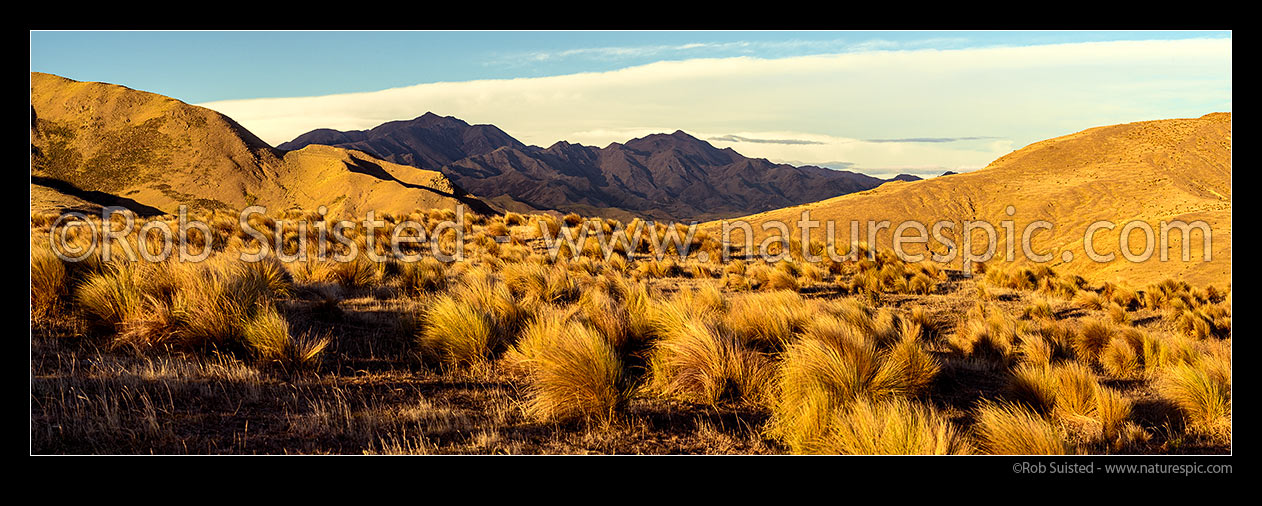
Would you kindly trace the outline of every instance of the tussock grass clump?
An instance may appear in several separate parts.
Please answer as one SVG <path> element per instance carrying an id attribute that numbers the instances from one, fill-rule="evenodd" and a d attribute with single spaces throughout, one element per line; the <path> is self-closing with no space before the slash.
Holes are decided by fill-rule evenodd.
<path id="1" fill-rule="evenodd" d="M 1043 345 L 1047 348 L 1048 358 L 1047 362 L 1049 363 L 1073 359 L 1072 343 L 1077 337 L 1078 328 L 1066 321 L 1043 321 L 1033 333 L 1043 338 Z"/>
<path id="2" fill-rule="evenodd" d="M 288 322 L 280 313 L 273 308 L 269 307 L 258 312 L 243 325 L 243 332 L 246 343 L 261 360 L 276 360 L 285 354 L 286 348 L 290 341 L 290 334 Z"/>
<path id="3" fill-rule="evenodd" d="M 730 309 L 729 301 L 715 285 L 706 284 L 692 289 L 683 289 L 672 295 L 669 303 L 678 308 L 687 308 L 692 315 L 721 315 Z"/>
<path id="4" fill-rule="evenodd" d="M 997 299 L 998 295 L 995 291 L 990 289 L 981 281 L 978 281 L 974 283 L 975 292 L 976 296 L 979 301 L 992 301 Z"/>
<path id="5" fill-rule="evenodd" d="M 623 301 L 609 291 L 600 289 L 585 290 L 577 304 L 581 318 L 589 325 L 596 330 L 617 350 L 625 350 L 630 340 L 637 340 L 643 336 L 633 335 L 630 325 L 631 317 L 627 308 Z M 617 292 L 616 288 L 612 291 Z"/>
<path id="6" fill-rule="evenodd" d="M 334 281 L 332 265 L 334 262 L 326 260 L 320 260 L 316 258 L 307 258 L 307 259 L 286 263 L 285 265 L 295 283 L 302 284 L 314 284 Z"/>
<path id="7" fill-rule="evenodd" d="M 330 275 L 332 279 L 347 288 L 357 288 L 370 286 L 380 278 L 380 270 L 378 265 L 367 258 L 363 253 L 345 262 L 335 261 L 331 264 L 331 270 Z"/>
<path id="8" fill-rule="evenodd" d="M 235 275 L 240 278 L 241 283 L 252 285 L 255 289 L 267 292 L 272 296 L 282 297 L 291 293 L 294 283 L 293 277 L 283 264 L 274 257 L 269 256 L 254 262 L 236 262 L 231 264 Z"/>
<path id="9" fill-rule="evenodd" d="M 1008 385 L 1009 393 L 1012 399 L 1041 413 L 1049 413 L 1055 406 L 1059 392 L 1059 380 L 1050 366 L 1023 364 L 1014 369 Z"/>
<path id="10" fill-rule="evenodd" d="M 1116 448 L 1130 443 L 1123 438 L 1137 436 L 1136 432 L 1126 428 L 1130 416 L 1132 403 L 1115 390 L 1101 386 L 1090 369 L 1076 362 L 1070 362 L 1061 365 L 1049 366 L 1021 365 L 1014 370 L 1009 386 L 1009 393 L 1016 402 L 1046 416 L 1060 424 L 1065 434 L 1085 445 L 1104 443 Z"/>
<path id="11" fill-rule="evenodd" d="M 506 223 L 502 221 L 496 221 L 489 224 L 485 229 L 485 233 L 494 237 L 504 237 L 509 236 L 510 232 Z"/>
<path id="12" fill-rule="evenodd" d="M 1138 291 L 1111 284 L 1108 284 L 1104 293 L 1106 295 L 1110 305 L 1120 306 L 1125 311 L 1133 311 L 1139 308 L 1142 304 Z"/>
<path id="13" fill-rule="evenodd" d="M 1072 453 L 1072 448 L 1067 441 L 1064 433 L 1058 426 L 1036 413 L 1019 405 L 1001 403 L 983 402 L 977 410 L 973 430 L 976 439 L 982 450 L 989 454 L 1006 455 L 1060 455 Z"/>
<path id="14" fill-rule="evenodd" d="M 423 314 L 424 325 L 417 339 L 422 354 L 448 367 L 473 366 L 483 364 L 505 348 L 529 318 L 527 310 L 520 305 L 506 286 L 497 282 L 487 272 L 474 268 L 465 273 L 460 285 L 450 292 L 437 298 Z"/>
<path id="15" fill-rule="evenodd" d="M 1165 371 L 1158 379 L 1157 384 L 1160 394 L 1176 406 L 1186 419 L 1188 427 L 1195 432 L 1230 440 L 1231 406 L 1231 371 L 1230 356 L 1207 354 L 1190 363 L 1180 363 Z"/>
<path id="16" fill-rule="evenodd" d="M 571 318 L 575 315 L 574 308 L 557 306 L 542 306 L 538 311 L 534 318 L 525 324 L 516 342 L 507 349 L 500 362 L 506 371 L 521 377 L 525 376 L 528 372 L 528 363 L 537 358 L 535 353 L 549 345 L 549 340 L 563 331 L 570 322 Z"/>
<path id="17" fill-rule="evenodd" d="M 1194 362 L 1199 356 L 1198 341 L 1190 337 L 1179 335 L 1150 334 L 1141 334 L 1140 350 L 1143 373 L 1148 377 L 1155 377 L 1165 370 L 1178 364 Z"/>
<path id="18" fill-rule="evenodd" d="M 874 310 L 862 300 L 852 298 L 831 301 L 824 306 L 825 313 L 836 317 L 846 324 L 860 330 L 862 334 L 870 338 L 879 346 L 886 346 L 905 336 L 906 332 L 913 329 L 903 327 L 903 319 L 887 308 Z"/>
<path id="19" fill-rule="evenodd" d="M 1156 309 L 1174 310 L 1193 309 L 1204 305 L 1224 302 L 1224 294 L 1212 286 L 1202 290 L 1193 289 L 1187 282 L 1168 279 L 1152 285 L 1143 293 L 1142 302 L 1149 307 Z"/>
<path id="20" fill-rule="evenodd" d="M 1115 324 L 1122 325 L 1128 324 L 1130 321 L 1130 317 L 1124 307 L 1115 303 L 1109 305 L 1108 314 L 1109 320 Z"/>
<path id="21" fill-rule="evenodd" d="M 1016 352 L 1022 364 L 1043 365 L 1050 365 L 1058 356 L 1058 347 L 1056 343 L 1047 337 L 1041 332 L 1019 334 Z"/>
<path id="22" fill-rule="evenodd" d="M 636 268 L 637 273 L 642 276 L 648 278 L 671 278 L 682 277 L 687 273 L 674 258 L 664 258 L 662 259 L 648 259 L 640 260 Z"/>
<path id="23" fill-rule="evenodd" d="M 721 285 L 724 289 L 736 292 L 745 292 L 753 290 L 755 287 L 751 282 L 751 280 L 743 275 L 734 273 L 728 273 L 723 275 Z"/>
<path id="24" fill-rule="evenodd" d="M 495 347 L 500 344 L 494 322 L 489 314 L 481 308 L 471 306 L 456 298 L 448 295 L 439 298 L 425 313 L 425 322 L 424 329 L 418 337 L 418 343 L 423 352 L 431 358 L 447 366 L 473 365 L 490 357 Z"/>
<path id="25" fill-rule="evenodd" d="M 101 273 L 89 276 L 76 291 L 76 301 L 94 325 L 110 330 L 115 330 L 125 321 L 137 318 L 143 313 L 145 299 L 140 287 L 138 267 L 129 262 L 110 263 Z"/>
<path id="26" fill-rule="evenodd" d="M 31 248 L 30 276 L 31 282 L 31 317 L 33 321 L 41 321 L 56 313 L 68 291 L 68 273 L 64 262 L 53 252 L 51 248 L 38 241 L 32 241 Z"/>
<path id="27" fill-rule="evenodd" d="M 1055 317 L 1055 313 L 1049 301 L 1040 298 L 1035 300 L 1023 310 L 1023 317 L 1033 319 L 1051 319 Z"/>
<path id="28" fill-rule="evenodd" d="M 947 344 L 957 353 L 966 357 L 977 358 L 1001 366 L 1006 366 L 1018 358 L 1017 344 L 1023 341 L 1021 335 L 1036 331 L 1027 322 L 1020 321 L 996 307 L 988 304 L 978 304 L 968 311 L 963 321 L 957 325 L 956 332 L 947 338 Z"/>
<path id="29" fill-rule="evenodd" d="M 798 279 L 794 273 L 789 270 L 777 268 L 771 270 L 766 273 L 766 281 L 760 285 L 762 290 L 785 290 L 794 291 L 798 290 L 800 285 Z"/>
<path id="30" fill-rule="evenodd" d="M 1221 338 L 1226 338 L 1230 336 L 1231 328 L 1231 321 L 1230 306 L 1226 303 L 1191 305 L 1180 300 L 1176 300 L 1170 304 L 1166 312 L 1166 319 L 1172 322 L 1177 330 L 1185 335 L 1198 339 Z"/>
<path id="31" fill-rule="evenodd" d="M 577 280 L 571 276 L 568 270 L 530 263 L 508 265 L 502 271 L 505 283 L 514 295 L 545 303 L 566 303 L 576 301 L 580 294 L 581 289 Z"/>
<path id="32" fill-rule="evenodd" d="M 1100 354 L 1113 338 L 1115 334 L 1115 329 L 1111 324 L 1097 320 L 1090 320 L 1083 325 L 1071 343 L 1075 356 L 1080 360 L 1090 363 L 1096 363 Z"/>
<path id="33" fill-rule="evenodd" d="M 1130 340 L 1123 338 L 1113 338 L 1101 353 L 1099 361 L 1102 368 L 1111 375 L 1118 378 L 1130 378 L 1136 376 L 1142 369 L 1141 357 L 1138 350 Z"/>
<path id="34" fill-rule="evenodd" d="M 1051 410 L 1052 414 L 1063 418 L 1082 417 L 1092 417 L 1095 413 L 1097 406 L 1097 396 L 1100 386 L 1090 369 L 1076 362 L 1070 362 L 1054 368 L 1052 372 L 1056 382 L 1055 391 L 1055 401 Z"/>
<path id="35" fill-rule="evenodd" d="M 928 311 L 922 306 L 916 306 L 902 319 L 907 323 L 916 325 L 921 329 L 922 337 L 929 341 L 936 341 L 939 336 L 939 331 Z"/>
<path id="36" fill-rule="evenodd" d="M 329 337 L 317 337 L 306 334 L 292 336 L 287 319 L 270 305 L 264 307 L 245 323 L 243 330 L 245 341 L 260 362 L 267 364 L 276 364 L 289 371 L 310 370 L 318 365 L 320 355 L 330 342 Z"/>
<path id="37" fill-rule="evenodd" d="M 821 283 L 824 279 L 826 272 L 825 270 L 812 263 L 806 263 L 801 265 L 800 272 L 800 284 L 807 285 Z"/>
<path id="38" fill-rule="evenodd" d="M 1081 308 L 1089 310 L 1103 310 L 1106 300 L 1098 293 L 1084 290 L 1074 297 L 1073 302 Z"/>
<path id="39" fill-rule="evenodd" d="M 1039 285 L 1040 279 L 1046 277 L 1052 277 L 1056 275 L 1049 269 L 1037 271 L 1027 268 L 1006 269 L 998 268 L 987 268 L 985 272 L 985 282 L 997 287 L 1026 291 L 1036 289 Z"/>
<path id="40" fill-rule="evenodd" d="M 939 363 L 913 339 L 903 339 L 892 346 L 882 355 L 882 363 L 874 382 L 876 393 L 911 396 L 925 391 L 941 369 Z"/>
<path id="41" fill-rule="evenodd" d="M 580 323 L 570 322 L 554 326 L 555 320 L 544 324 L 548 328 L 536 327 L 529 339 L 523 339 L 515 348 L 519 357 L 526 357 L 517 364 L 526 375 L 526 412 L 537 420 L 556 421 L 578 418 L 607 422 L 623 407 L 630 394 L 622 364 L 616 349 L 598 331 Z"/>
<path id="42" fill-rule="evenodd" d="M 244 338 L 244 326 L 257 310 L 271 304 L 274 296 L 269 287 L 261 278 L 243 278 L 233 274 L 239 270 L 230 263 L 220 263 L 195 268 L 186 273 L 185 284 L 181 291 L 187 317 L 180 330 L 181 338 L 185 345 L 194 348 L 227 346 L 231 348 L 239 347 Z"/>
<path id="43" fill-rule="evenodd" d="M 132 346 L 142 348 L 160 344 L 169 344 L 186 349 L 216 348 L 231 351 L 249 351 L 244 334 L 246 323 L 260 311 L 272 307 L 276 298 L 290 291 L 292 284 L 287 270 L 272 261 L 244 263 L 232 258 L 219 256 L 197 264 L 111 262 L 99 273 L 90 275 L 77 291 L 76 300 L 95 329 L 112 333 L 111 344 Z"/>
<path id="44" fill-rule="evenodd" d="M 1114 389 L 1101 387 L 1097 394 L 1095 419 L 1100 422 L 1100 438 L 1113 449 L 1122 449 L 1130 446 L 1138 440 L 1145 440 L 1149 437 L 1146 432 L 1136 424 L 1129 421 L 1133 407 L 1133 402 Z"/>
<path id="45" fill-rule="evenodd" d="M 1063 300 L 1073 300 L 1086 285 L 1086 280 L 1080 276 L 1073 275 L 1064 277 L 1047 277 L 1040 279 L 1038 289 L 1039 292 L 1047 295 L 1057 297 Z"/>
<path id="46" fill-rule="evenodd" d="M 834 413 L 861 399 L 876 401 L 916 395 L 924 390 L 938 372 L 938 364 L 913 340 L 902 340 L 889 349 L 880 349 L 873 338 L 859 333 L 849 333 L 829 337 L 839 338 L 839 343 L 806 337 L 790 345 L 784 352 L 776 379 L 776 398 L 772 405 L 772 416 L 768 432 L 785 443 L 796 453 L 816 453 L 827 451 L 827 435 L 833 431 Z"/>
<path id="47" fill-rule="evenodd" d="M 433 258 L 427 257 L 415 262 L 403 263 L 400 274 L 400 282 L 404 292 L 410 295 L 416 295 L 441 291 L 447 287 L 448 281 L 444 266 L 441 262 Z"/>
<path id="48" fill-rule="evenodd" d="M 931 408 L 916 402 L 903 399 L 892 399 L 878 403 L 860 400 L 843 412 L 837 414 L 829 426 L 830 430 L 817 449 L 819 453 L 859 455 L 950 455 L 971 453 L 971 448 L 965 436 L 951 422 Z"/>
<path id="49" fill-rule="evenodd" d="M 782 350 L 796 333 L 802 330 L 812 315 L 813 311 L 798 293 L 787 291 L 753 293 L 732 298 L 731 309 L 723 316 L 722 326 L 743 342 L 767 350 Z"/>
<path id="50" fill-rule="evenodd" d="M 925 295 L 933 293 L 936 287 L 936 283 L 934 279 L 925 273 L 916 273 L 908 282 L 908 289 L 909 293 Z"/>
<path id="51" fill-rule="evenodd" d="M 650 320 L 651 332 L 656 338 L 649 356 L 650 381 L 649 389 L 662 395 L 703 403 L 714 404 L 722 400 L 747 401 L 760 401 L 771 374 L 770 360 L 760 353 L 745 346 L 736 338 L 710 322 L 717 312 L 712 308 L 695 309 L 677 299 L 654 307 Z"/>

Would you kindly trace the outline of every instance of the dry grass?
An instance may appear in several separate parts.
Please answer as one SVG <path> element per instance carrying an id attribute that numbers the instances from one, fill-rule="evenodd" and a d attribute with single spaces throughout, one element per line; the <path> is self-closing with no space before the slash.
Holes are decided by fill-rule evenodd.
<path id="1" fill-rule="evenodd" d="M 830 430 L 818 448 L 819 453 L 858 455 L 951 455 L 971 453 L 972 449 L 965 435 L 944 417 L 931 408 L 915 402 L 902 399 L 894 399 L 876 404 L 862 399 L 843 412 L 838 414 L 829 426 Z"/>
<path id="2" fill-rule="evenodd" d="M 117 329 L 126 321 L 138 318 L 143 314 L 144 295 L 140 288 L 138 267 L 130 263 L 119 262 L 107 265 L 103 272 L 89 277 L 76 291 L 76 301 L 90 319 L 100 326 Z"/>
<path id="3" fill-rule="evenodd" d="M 447 295 L 439 298 L 425 311 L 425 325 L 417 340 L 420 349 L 429 357 L 446 366 L 453 367 L 477 365 L 483 361 L 489 359 L 496 348 L 502 344 L 493 316 L 483 308 L 470 305 L 466 301 Z"/>
<path id="4" fill-rule="evenodd" d="M 769 360 L 760 353 L 743 345 L 733 336 L 672 304 L 667 304 L 656 309 L 651 321 L 652 331 L 657 337 L 650 356 L 650 390 L 663 395 L 701 403 L 714 404 L 724 400 L 757 402 L 761 400 L 771 371 Z"/>
<path id="5" fill-rule="evenodd" d="M 56 313 L 67 294 L 68 288 L 68 274 L 65 264 L 52 250 L 41 241 L 32 241 L 31 248 L 30 277 L 31 281 L 31 317 L 33 321 L 42 321 Z"/>
<path id="6" fill-rule="evenodd" d="M 1018 359 L 1018 345 L 1029 340 L 1023 336 L 1036 331 L 1033 327 L 992 305 L 977 304 L 968 311 L 961 322 L 957 324 L 955 333 L 947 338 L 947 343 L 954 351 L 963 356 L 978 359 L 999 366 L 1007 366 Z"/>
<path id="7" fill-rule="evenodd" d="M 526 376 L 526 411 L 531 416 L 544 421 L 562 421 L 574 418 L 583 418 L 608 423 L 627 401 L 629 393 L 622 362 L 615 348 L 600 333 L 585 325 L 571 322 L 544 333 L 536 332 L 534 339 L 523 339 L 519 353 L 526 358 L 519 363 Z"/>
<path id="8" fill-rule="evenodd" d="M 245 323 L 243 330 L 245 341 L 259 361 L 268 364 L 275 364 L 288 371 L 302 371 L 314 369 L 319 365 L 320 356 L 330 342 L 329 337 L 319 337 L 303 334 L 295 336 L 291 332 L 288 321 L 274 308 L 267 306 Z"/>
<path id="9" fill-rule="evenodd" d="M 1004 455 L 1061 455 L 1073 452 L 1063 431 L 1054 424 L 1036 413 L 1017 405 L 994 403 L 984 403 L 977 409 L 974 433 L 981 450 L 989 454 Z"/>
<path id="10" fill-rule="evenodd" d="M 426 257 L 417 262 L 405 263 L 400 274 L 401 284 L 405 292 L 411 295 L 418 295 L 426 293 L 432 293 L 441 291 L 447 287 L 448 281 L 443 264 L 434 258 Z"/>
<path id="11" fill-rule="evenodd" d="M 1115 390 L 1101 385 L 1090 369 L 1074 362 L 1053 366 L 1035 366 L 1023 365 L 1015 369 L 1009 387 L 1011 397 L 1021 405 L 1047 417 L 1058 425 L 1064 434 L 1083 447 L 1095 446 L 1116 449 L 1129 447 L 1135 438 L 1142 437 L 1130 421 L 1132 402 Z"/>
<path id="12" fill-rule="evenodd" d="M 380 266 L 362 254 L 348 261 L 336 261 L 332 263 L 330 274 L 333 280 L 348 288 L 357 288 L 369 286 L 376 282 L 380 277 Z"/>
<path id="13" fill-rule="evenodd" d="M 809 335 L 789 346 L 783 354 L 776 381 L 776 397 L 772 404 L 772 419 L 768 432 L 782 441 L 796 453 L 817 453 L 826 450 L 824 440 L 832 430 L 833 413 L 857 401 L 865 399 L 878 402 L 886 399 L 914 396 L 924 391 L 938 371 L 939 366 L 915 340 L 903 340 L 886 349 L 879 348 L 874 337 L 855 329 L 813 337 Z"/>
<path id="14" fill-rule="evenodd" d="M 1112 376 L 1125 379 L 1137 376 L 1142 370 L 1143 366 L 1139 352 L 1130 340 L 1123 338 L 1113 338 L 1100 355 L 1099 360 L 1101 367 Z"/>
<path id="15" fill-rule="evenodd" d="M 270 256 L 252 264 L 232 259 L 252 241 L 212 212 L 211 259 L 200 263 L 62 262 L 36 246 L 43 229 L 32 229 L 32 331 L 89 339 L 66 339 L 64 346 L 92 346 L 109 357 L 170 357 L 176 361 L 224 358 L 250 373 L 245 386 L 217 385 L 227 407 L 209 425 L 247 417 L 284 451 L 374 453 L 718 452 L 884 454 L 1177 452 L 1188 443 L 1216 450 L 1230 446 L 1230 294 L 1171 282 L 1141 292 L 1108 283 L 1090 290 L 1083 279 L 1038 269 L 987 269 L 981 282 L 962 281 L 933 265 L 904 263 L 886 252 L 840 262 L 809 263 L 798 255 L 779 261 L 700 262 L 695 256 L 604 256 L 592 244 L 552 260 L 530 231 L 565 226 L 614 230 L 621 224 L 607 220 L 561 220 L 542 216 L 474 217 L 464 261 L 446 264 L 426 256 L 414 262 L 391 256 L 381 263 Z M 39 416 L 32 415 L 41 448 L 174 450 L 171 442 L 188 439 L 170 413 L 201 416 L 154 385 L 93 390 L 88 380 L 117 372 L 62 371 L 38 381 Z M 417 381 L 438 381 L 449 394 L 441 403 L 412 393 Z M 382 219 L 421 219 L 430 231 L 435 218 L 419 210 Z M 692 242 L 717 258 L 723 246 L 704 236 Z M 1154 398 L 1178 408 L 1168 422 L 1156 411 Z M 252 399 L 243 416 L 225 398 L 239 395 Z M 225 453 L 247 448 L 243 434 L 233 432 Z M 83 417 L 82 430 L 63 428 L 75 417 Z M 296 244 L 297 232 L 284 225 L 285 240 Z M 659 240 L 674 228 L 645 230 Z M 362 247 L 364 231 L 349 234 Z M 652 249 L 644 241 L 626 250 Z"/>
<path id="16" fill-rule="evenodd" d="M 1180 363 L 1165 371 L 1158 380 L 1158 391 L 1178 408 L 1193 431 L 1221 439 L 1230 439 L 1231 407 L 1231 367 L 1229 355 L 1205 354 L 1192 363 Z"/>
<path id="17" fill-rule="evenodd" d="M 570 276 L 568 270 L 551 268 L 540 264 L 527 263 L 508 265 L 503 270 L 504 282 L 515 296 L 528 298 L 541 303 L 563 303 L 576 301 L 580 293 L 580 287 L 577 280 Z"/>

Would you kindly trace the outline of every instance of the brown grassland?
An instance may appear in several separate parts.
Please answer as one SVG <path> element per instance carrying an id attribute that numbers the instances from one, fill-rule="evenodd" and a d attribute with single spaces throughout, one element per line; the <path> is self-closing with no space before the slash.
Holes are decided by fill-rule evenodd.
<path id="1" fill-rule="evenodd" d="M 297 254 L 314 232 L 295 225 L 328 221 L 323 215 L 297 211 L 252 218 L 254 226 L 282 237 L 283 246 L 259 262 L 242 262 L 238 253 L 258 249 L 257 239 L 241 231 L 235 213 L 200 211 L 212 233 L 193 236 L 193 251 L 213 250 L 203 263 L 102 260 L 97 253 L 79 262 L 62 261 L 48 247 L 55 215 L 36 213 L 31 216 L 31 449 L 32 453 L 291 454 L 531 454 L 550 453 L 697 454 L 1200 454 L 1231 451 L 1231 291 L 1229 286 L 1194 286 L 1171 280 L 1139 286 L 1106 283 L 1044 268 L 984 264 L 969 274 L 928 263 L 910 263 L 862 246 L 854 261 L 810 263 L 793 256 L 775 263 L 742 256 L 723 262 L 723 244 L 703 232 L 694 237 L 690 254 L 651 258 L 649 240 L 669 232 L 665 225 L 648 228 L 641 244 L 622 243 L 607 257 L 594 239 L 579 250 L 563 246 L 555 260 L 546 253 L 541 232 L 581 227 L 614 230 L 616 221 L 569 216 L 465 214 L 464 261 L 440 263 L 425 245 L 409 245 L 403 250 L 425 258 L 403 262 L 361 227 L 349 234 L 359 248 L 375 247 L 387 260 L 340 262 Z M 382 215 L 386 222 L 416 221 L 430 229 L 453 216 L 450 209 Z M 126 240 L 133 249 L 159 246 L 133 233 Z M 457 246 L 453 235 L 439 232 L 438 243 L 449 253 Z"/>

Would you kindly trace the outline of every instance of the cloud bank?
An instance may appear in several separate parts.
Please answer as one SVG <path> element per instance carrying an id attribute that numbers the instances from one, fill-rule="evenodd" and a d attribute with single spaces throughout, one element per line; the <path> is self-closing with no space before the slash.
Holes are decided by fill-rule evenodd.
<path id="1" fill-rule="evenodd" d="M 867 172 L 916 167 L 961 171 L 979 168 L 1005 153 L 1033 142 L 1095 126 L 1145 120 L 1195 116 L 1231 109 L 1231 39 L 1189 39 L 1169 41 L 1128 41 L 942 50 L 877 50 L 772 59 L 742 57 L 663 61 L 614 71 L 533 78 L 430 83 L 378 91 L 323 96 L 222 101 L 200 104 L 227 114 L 274 146 L 315 128 L 366 129 L 390 120 L 409 119 L 430 111 L 476 123 L 493 123 L 525 143 L 546 146 L 560 140 L 601 146 L 656 132 L 669 133 L 678 129 L 749 156 L 816 164 L 830 160 Z"/>
<path id="2" fill-rule="evenodd" d="M 769 139 L 749 138 L 730 134 L 722 136 L 708 138 L 709 141 L 739 143 L 744 142 L 768 144 L 804 145 L 815 144 L 823 144 L 823 142 L 803 139 Z"/>

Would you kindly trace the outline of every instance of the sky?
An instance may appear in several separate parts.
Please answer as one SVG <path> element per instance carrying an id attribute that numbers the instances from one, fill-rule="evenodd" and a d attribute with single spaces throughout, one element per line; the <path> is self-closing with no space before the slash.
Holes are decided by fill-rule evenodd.
<path id="1" fill-rule="evenodd" d="M 1004 32 L 784 32 L 587 32 L 90 32 L 31 32 L 31 69 L 79 80 L 109 82 L 162 94 L 223 112 L 274 146 L 315 128 L 361 129 L 430 112 L 498 126 L 525 143 L 546 146 L 561 140 L 601 146 L 653 133 L 682 130 L 720 147 L 779 162 L 818 165 L 884 176 L 907 172 L 923 176 L 972 170 L 1030 143 L 1092 127 L 1134 121 L 1197 116 L 1231 109 L 1231 32 Z"/>

